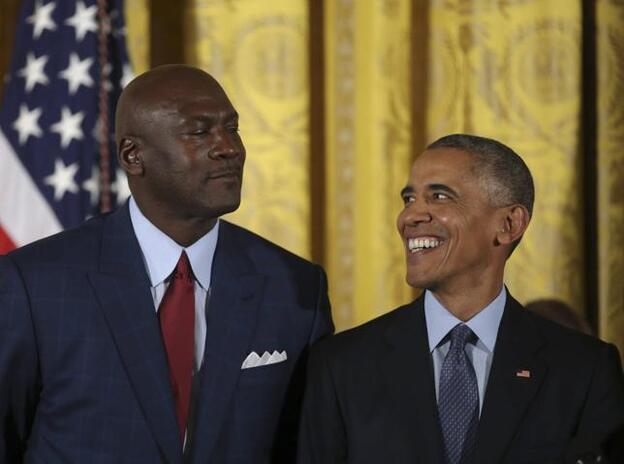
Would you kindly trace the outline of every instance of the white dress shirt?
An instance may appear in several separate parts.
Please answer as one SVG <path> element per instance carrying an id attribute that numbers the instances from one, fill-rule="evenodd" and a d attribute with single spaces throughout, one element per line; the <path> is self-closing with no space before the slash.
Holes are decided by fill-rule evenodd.
<path id="1" fill-rule="evenodd" d="M 160 230 L 143 215 L 134 199 L 130 198 L 129 205 L 130 215 L 133 228 L 141 249 L 144 262 L 151 284 L 151 289 L 155 310 L 157 311 L 168 286 L 171 275 L 176 266 L 182 252 L 185 250 L 191 265 L 194 277 L 195 316 L 194 331 L 195 355 L 195 371 L 199 370 L 203 359 L 206 334 L 206 309 L 210 290 L 212 264 L 217 243 L 219 228 L 219 220 L 209 232 L 187 248 L 182 247 Z"/>
<path id="2" fill-rule="evenodd" d="M 475 334 L 479 338 L 475 344 L 470 343 L 466 344 L 465 351 L 475 370 L 479 395 L 479 407 L 481 412 L 484 397 L 493 357 L 499 326 L 504 310 L 507 294 L 504 286 L 497 297 L 488 305 L 471 319 L 465 323 Z M 433 362 L 436 399 L 439 395 L 439 382 L 442 365 L 450 347 L 450 340 L 445 338 L 450 331 L 458 324 L 463 322 L 446 309 L 428 289 L 425 294 L 424 307 L 429 346 Z"/>

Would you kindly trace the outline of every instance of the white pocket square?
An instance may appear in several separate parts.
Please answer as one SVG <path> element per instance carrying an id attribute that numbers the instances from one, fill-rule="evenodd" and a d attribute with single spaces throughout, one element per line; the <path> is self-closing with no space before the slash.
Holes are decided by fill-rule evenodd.
<path id="1" fill-rule="evenodd" d="M 285 350 L 281 352 L 275 351 L 271 354 L 266 351 L 260 357 L 254 350 L 249 354 L 242 364 L 241 369 L 245 369 L 263 366 L 282 362 L 287 360 L 287 354 Z"/>

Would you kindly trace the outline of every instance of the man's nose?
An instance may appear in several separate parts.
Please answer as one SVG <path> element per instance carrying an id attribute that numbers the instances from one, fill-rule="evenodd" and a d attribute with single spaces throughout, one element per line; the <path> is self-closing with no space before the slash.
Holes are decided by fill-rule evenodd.
<path id="1" fill-rule="evenodd" d="M 227 128 L 221 127 L 215 129 L 215 135 L 213 141 L 213 146 L 210 151 L 210 156 L 214 158 L 226 158 L 238 156 L 241 154 L 242 148 L 242 144 L 239 139 L 238 134 Z"/>
<path id="2" fill-rule="evenodd" d="M 430 222 L 432 218 L 427 202 L 419 199 L 416 199 L 408 203 L 407 203 L 404 209 L 401 213 L 402 222 L 406 225 L 414 225 L 420 223 Z"/>

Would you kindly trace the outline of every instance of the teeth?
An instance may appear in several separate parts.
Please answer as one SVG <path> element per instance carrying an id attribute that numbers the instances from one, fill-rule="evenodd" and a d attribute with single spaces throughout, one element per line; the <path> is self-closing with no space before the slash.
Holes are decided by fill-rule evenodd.
<path id="1" fill-rule="evenodd" d="M 408 247 L 410 251 L 417 251 L 423 249 L 434 248 L 440 245 L 441 241 L 434 239 L 425 239 L 410 238 L 408 241 Z"/>

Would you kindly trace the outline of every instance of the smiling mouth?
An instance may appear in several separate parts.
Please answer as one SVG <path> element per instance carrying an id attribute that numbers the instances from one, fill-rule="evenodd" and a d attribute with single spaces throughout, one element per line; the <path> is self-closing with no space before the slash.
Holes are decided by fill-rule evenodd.
<path id="1" fill-rule="evenodd" d="M 409 238 L 407 241 L 407 247 L 410 253 L 414 253 L 419 252 L 425 250 L 430 250 L 438 247 L 444 243 L 444 241 L 439 239 L 431 238 Z"/>

